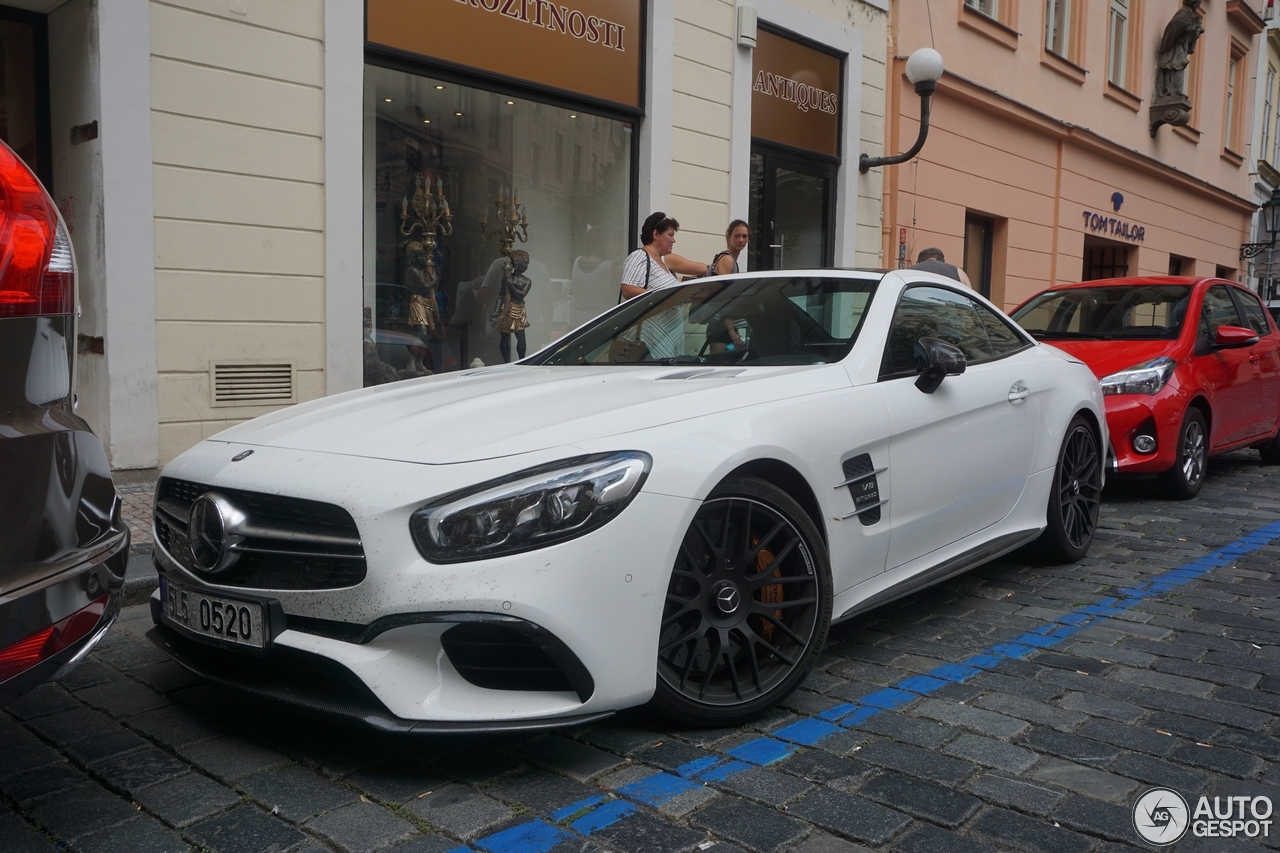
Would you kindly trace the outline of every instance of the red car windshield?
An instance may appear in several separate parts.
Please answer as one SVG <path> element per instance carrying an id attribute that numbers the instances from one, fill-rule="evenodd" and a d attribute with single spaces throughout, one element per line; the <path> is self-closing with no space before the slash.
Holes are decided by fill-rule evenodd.
<path id="1" fill-rule="evenodd" d="M 1072 288 L 1042 293 L 1018 309 L 1012 316 L 1028 333 L 1042 339 L 1176 339 L 1181 332 L 1192 293 L 1192 285 L 1168 284 Z"/>

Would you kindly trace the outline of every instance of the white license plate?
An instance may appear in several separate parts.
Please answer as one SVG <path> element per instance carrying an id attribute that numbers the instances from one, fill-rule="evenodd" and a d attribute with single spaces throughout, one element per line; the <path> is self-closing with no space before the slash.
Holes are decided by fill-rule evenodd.
<path id="1" fill-rule="evenodd" d="M 195 635 L 220 641 L 262 649 L 265 647 L 264 619 L 261 603 L 207 594 L 182 587 L 165 578 L 161 578 L 161 615 L 166 621 Z"/>

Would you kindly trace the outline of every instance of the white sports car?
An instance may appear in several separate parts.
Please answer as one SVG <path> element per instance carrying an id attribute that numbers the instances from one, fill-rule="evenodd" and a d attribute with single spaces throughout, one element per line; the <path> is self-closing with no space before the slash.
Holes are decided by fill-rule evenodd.
<path id="1" fill-rule="evenodd" d="M 1090 546 L 1097 521 L 1108 437 L 1099 384 L 1086 365 L 1030 337 L 990 304 L 950 279 L 905 270 L 781 272 L 704 279 L 632 299 L 520 363 L 412 380 L 312 401 L 230 429 L 186 452 L 165 468 L 157 487 L 154 526 L 161 589 L 152 597 L 153 641 L 204 678 L 309 711 L 398 731 L 480 731 L 576 725 L 646 701 L 670 717 L 701 725 L 736 725 L 773 706 L 803 679 L 824 646 L 830 624 L 966 570 L 1034 540 L 1062 560 L 1078 560 Z"/>

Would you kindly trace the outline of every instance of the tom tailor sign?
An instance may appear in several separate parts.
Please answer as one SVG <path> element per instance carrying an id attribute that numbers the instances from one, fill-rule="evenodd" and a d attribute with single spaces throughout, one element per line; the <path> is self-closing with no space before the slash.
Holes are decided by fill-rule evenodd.
<path id="1" fill-rule="evenodd" d="M 1144 242 L 1145 236 L 1145 227 L 1115 217 L 1084 210 L 1083 215 L 1084 221 L 1082 226 L 1095 233 L 1101 233 L 1135 242 Z"/>
<path id="2" fill-rule="evenodd" d="M 371 43 L 635 108 L 641 107 L 641 0 L 572 0 L 564 4 L 545 0 L 367 0 L 367 39 Z"/>
<path id="3" fill-rule="evenodd" d="M 838 156 L 842 69 L 840 58 L 762 28 L 758 32 L 753 61 L 754 69 L 752 104 L 752 136 L 760 139 L 833 157 Z"/>

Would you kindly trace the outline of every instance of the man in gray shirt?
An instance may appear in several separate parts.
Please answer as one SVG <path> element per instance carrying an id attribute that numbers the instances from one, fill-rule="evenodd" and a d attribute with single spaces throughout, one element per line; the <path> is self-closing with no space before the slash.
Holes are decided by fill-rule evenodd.
<path id="1" fill-rule="evenodd" d="M 918 255 L 917 263 L 910 268 L 941 275 L 954 279 L 971 288 L 972 287 L 963 271 L 955 265 L 946 262 L 943 251 L 935 247 L 930 247 L 921 250 Z"/>

